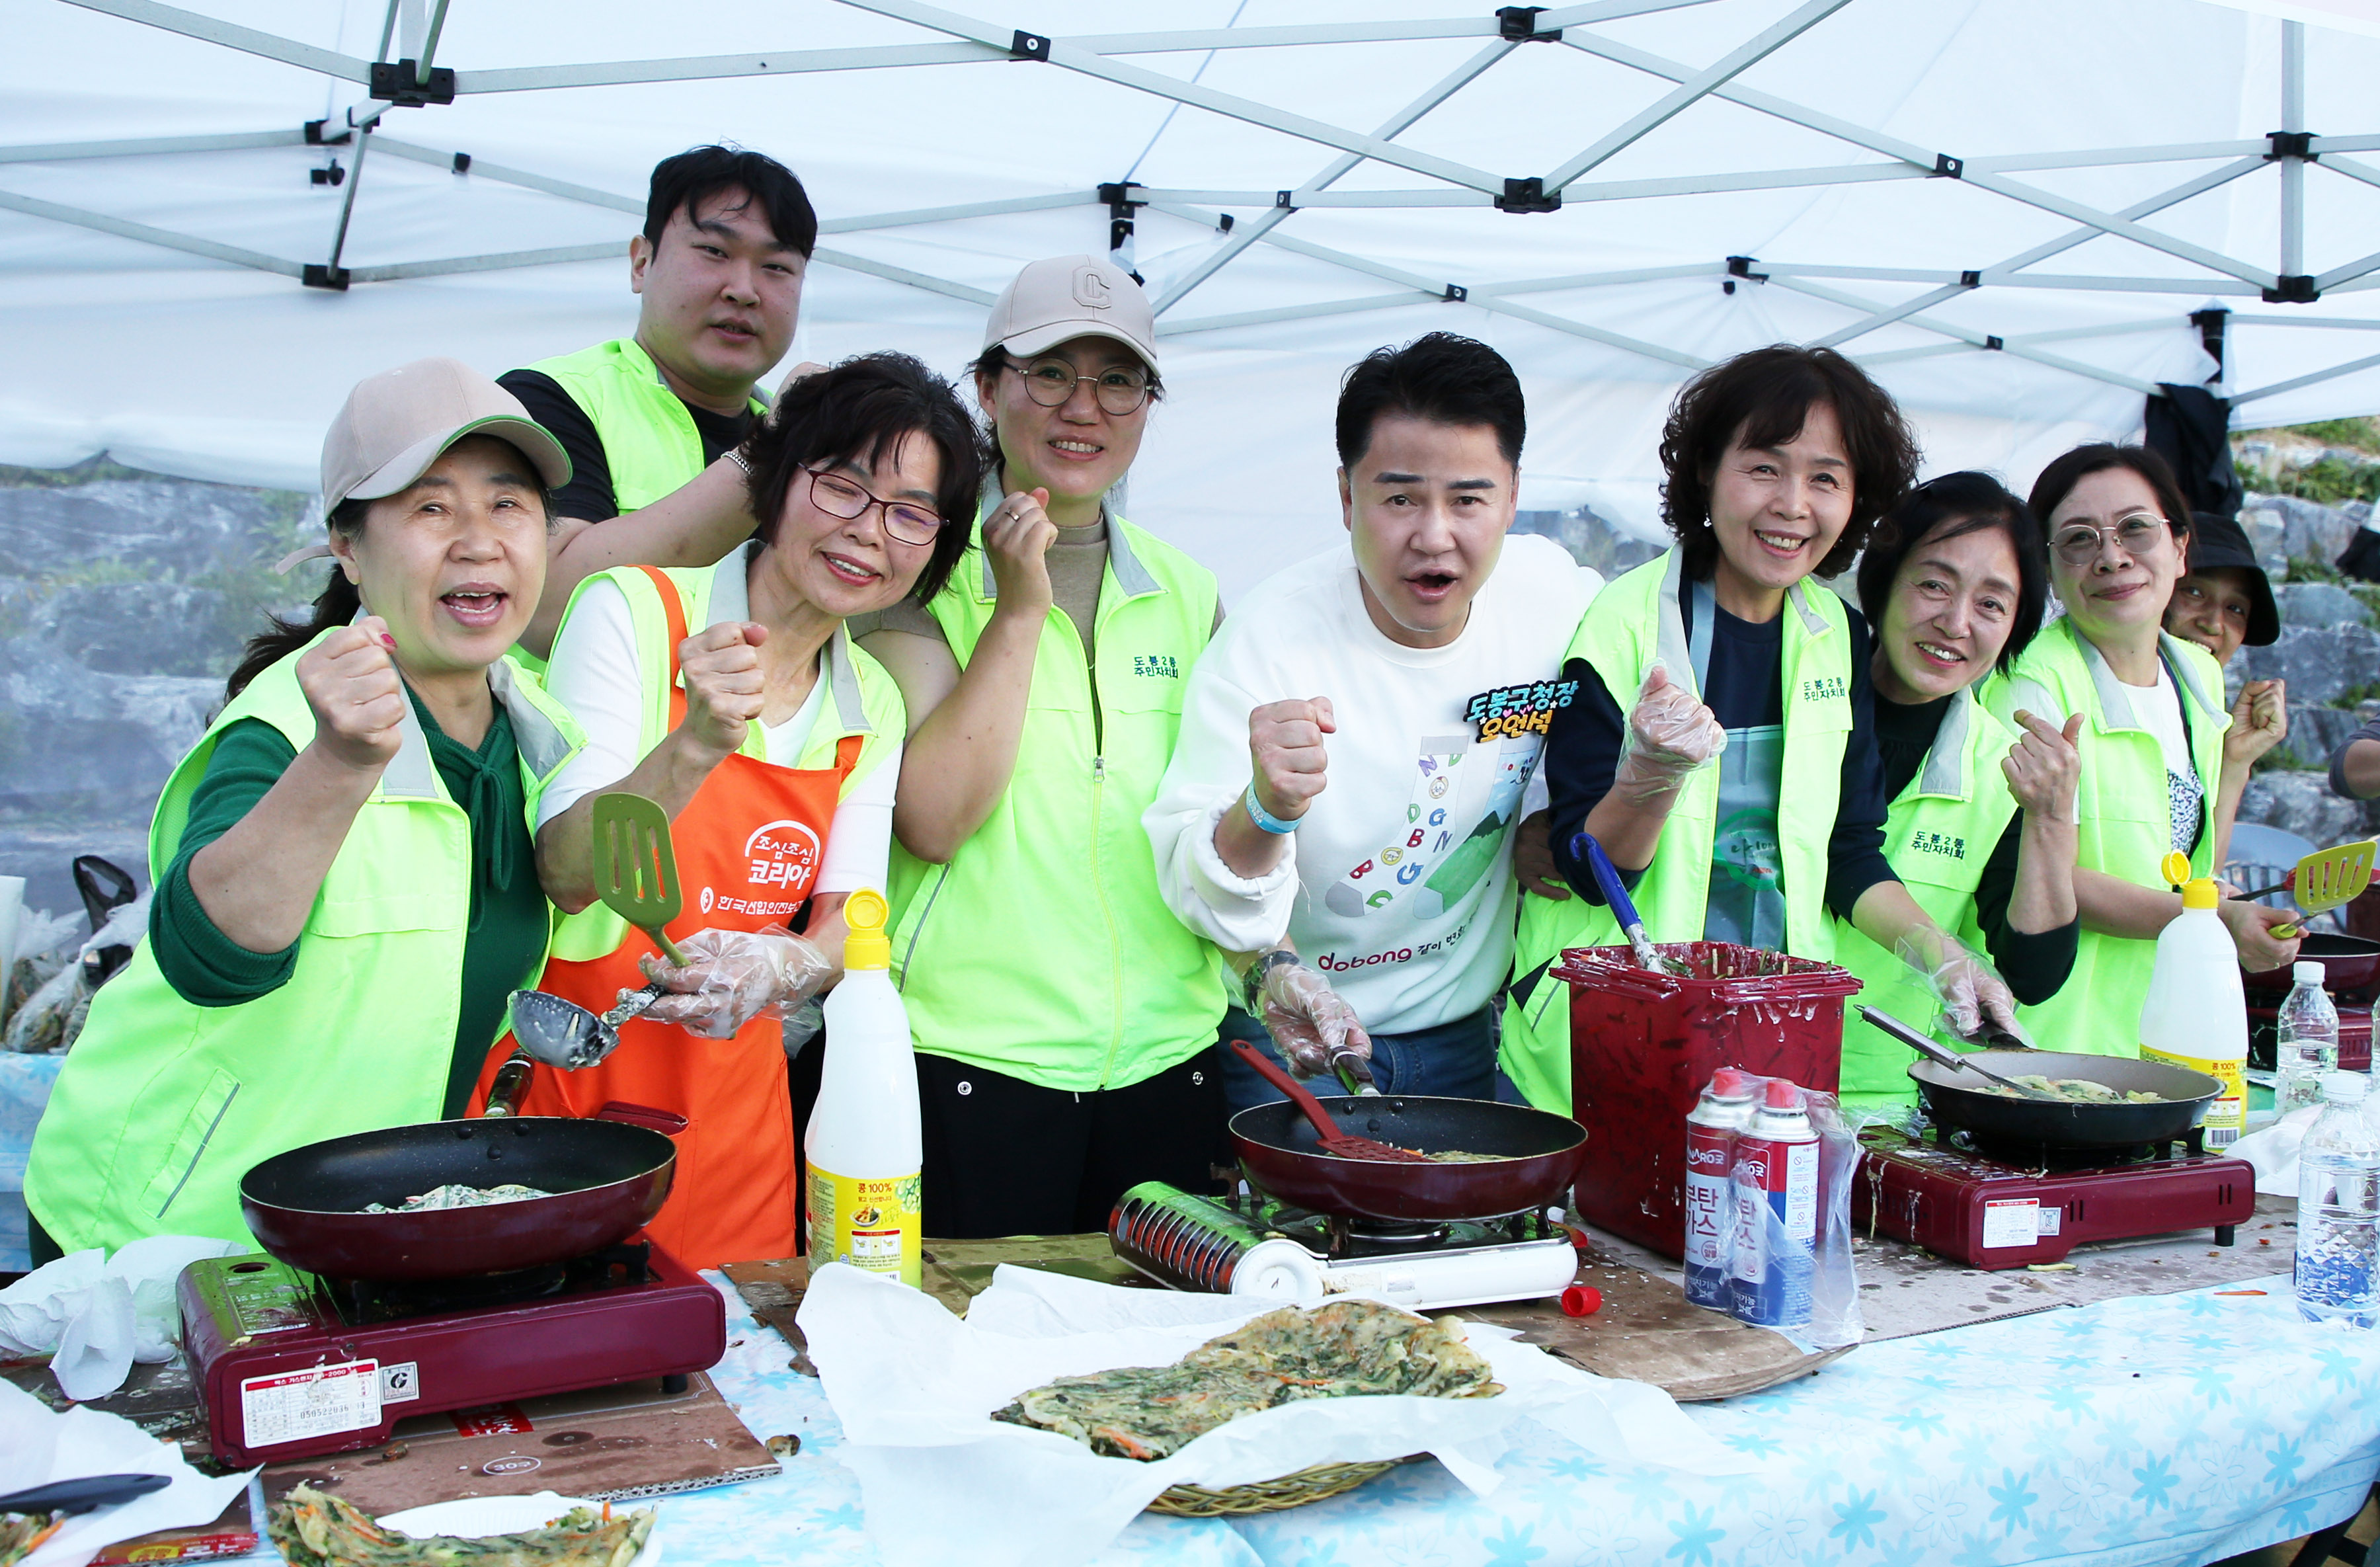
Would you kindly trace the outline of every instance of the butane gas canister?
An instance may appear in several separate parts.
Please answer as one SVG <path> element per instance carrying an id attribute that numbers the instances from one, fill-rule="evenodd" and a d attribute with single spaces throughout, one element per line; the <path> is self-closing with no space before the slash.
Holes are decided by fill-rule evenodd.
<path id="1" fill-rule="evenodd" d="M 1731 1310 L 1732 1297 L 1730 1266 L 1734 1219 L 1730 1180 L 1738 1135 L 1754 1117 L 1756 1078 L 1736 1067 L 1720 1067 L 1687 1118 L 1684 1181 L 1684 1290 L 1691 1304 L 1723 1311 Z"/>
<path id="2" fill-rule="evenodd" d="M 1804 1327 L 1811 1319 L 1818 1193 L 1819 1141 L 1810 1124 L 1801 1089 L 1786 1079 L 1770 1079 L 1761 1106 L 1737 1139 L 1733 1181 L 1735 1222 L 1731 1265 L 1732 1315 L 1753 1325 L 1780 1328 Z"/>

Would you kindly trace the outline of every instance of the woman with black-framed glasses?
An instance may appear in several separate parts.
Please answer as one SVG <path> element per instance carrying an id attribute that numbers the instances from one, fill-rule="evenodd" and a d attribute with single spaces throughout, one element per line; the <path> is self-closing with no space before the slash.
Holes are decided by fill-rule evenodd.
<path id="1" fill-rule="evenodd" d="M 965 521 L 984 468 L 981 438 L 952 386 L 906 355 L 867 355 L 795 382 L 736 453 L 760 527 L 754 541 L 711 568 L 621 567 L 589 577 L 575 593 L 557 636 L 546 684 L 588 730 L 591 744 L 552 781 L 539 810 L 538 869 L 547 893 L 565 913 L 541 987 L 601 1012 L 650 978 L 672 991 L 621 1028 L 622 1044 L 603 1063 L 569 1073 L 537 1069 L 523 1113 L 590 1115 L 615 1102 L 644 1107 L 676 1124 L 676 1187 L 650 1232 L 689 1267 L 796 1254 L 799 1202 L 782 1014 L 832 982 L 840 971 L 846 894 L 886 886 L 888 844 L 906 719 L 897 686 L 843 628 L 846 617 L 940 589 L 967 545 Z M 689 961 L 679 969 L 596 901 L 591 820 L 594 796 L 617 788 L 655 798 L 669 811 L 686 907 L 666 930 Z M 482 1070 L 480 1095 L 508 1051 L 497 1050 Z"/>
<path id="2" fill-rule="evenodd" d="M 1215 577 L 1186 556 L 1123 519 L 1114 504 L 1160 392 L 1153 310 L 1136 281 L 1104 259 L 1073 255 L 1029 263 L 994 304 L 972 381 L 999 452 L 979 511 L 980 539 L 940 595 L 853 628 L 901 684 L 911 726 L 894 818 L 892 962 L 919 1053 L 927 1231 L 953 1237 L 1099 1230 L 1122 1190 L 1148 1179 L 1206 1190 L 1222 1105 L 1213 1053 L 1225 988 L 1216 951 L 1177 921 L 1163 899 L 1141 814 L 1154 797 L 1174 746 L 1187 675 L 1219 619 Z"/>
<path id="3" fill-rule="evenodd" d="M 2186 569 L 2191 514 L 2168 465 L 2144 447 L 2091 443 L 2055 458 L 2036 480 L 2029 502 L 2049 548 L 2051 586 L 2066 613 L 2042 631 L 1985 702 L 2005 722 L 2020 708 L 2040 714 L 2082 714 L 2075 893 L 2082 927 L 2072 975 L 2057 996 L 2020 1014 L 2036 1038 L 2070 1051 L 2133 1055 L 2158 932 L 2181 911 L 2180 898 L 2163 879 L 2159 863 L 2169 851 L 2188 855 L 2194 878 L 2218 868 L 2252 763 L 2286 733 L 2280 691 L 2271 683 L 2252 683 L 2227 713 L 2221 669 L 2204 649 L 2163 631 L 2168 600 Z M 2298 942 L 2271 934 L 2293 917 L 2289 912 L 2228 900 L 2218 906 L 2244 968 L 2260 972 L 2292 961 Z"/>

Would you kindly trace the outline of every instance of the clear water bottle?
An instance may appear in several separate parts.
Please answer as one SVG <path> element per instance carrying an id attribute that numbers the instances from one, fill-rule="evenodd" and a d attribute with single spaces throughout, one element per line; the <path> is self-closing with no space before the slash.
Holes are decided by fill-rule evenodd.
<path id="1" fill-rule="evenodd" d="M 2325 972 L 2321 963 L 2301 961 L 2292 966 L 2294 984 L 2277 1014 L 2276 1109 L 2279 1115 L 2323 1101 L 2322 1077 L 2338 1069 L 2339 1024 L 2337 1010 L 2322 987 Z"/>
<path id="2" fill-rule="evenodd" d="M 2380 1277 L 2375 1277 L 2375 1249 L 2380 1247 L 2380 1129 L 2367 1124 L 2362 1111 L 2369 1080 L 2359 1073 L 2333 1072 L 2321 1080 L 2324 1108 L 2301 1146 L 2294 1291 L 2301 1316 L 2313 1322 L 2338 1321 L 2352 1327 L 2372 1328 L 2380 1317 Z"/>

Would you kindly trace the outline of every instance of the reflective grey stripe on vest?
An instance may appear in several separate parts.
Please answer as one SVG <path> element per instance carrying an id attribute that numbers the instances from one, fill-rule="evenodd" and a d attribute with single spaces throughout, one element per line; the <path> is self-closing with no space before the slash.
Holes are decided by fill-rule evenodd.
<path id="1" fill-rule="evenodd" d="M 1967 739 L 1975 719 L 1972 687 L 1961 687 L 1941 722 L 1917 780 L 1918 794 L 1966 799 L 1968 791 L 1965 771 Z"/>

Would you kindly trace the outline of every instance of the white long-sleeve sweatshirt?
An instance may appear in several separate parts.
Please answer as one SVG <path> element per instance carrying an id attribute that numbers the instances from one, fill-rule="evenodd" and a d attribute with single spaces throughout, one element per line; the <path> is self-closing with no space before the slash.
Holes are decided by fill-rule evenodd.
<path id="1" fill-rule="evenodd" d="M 1441 649 L 1409 649 L 1382 635 L 1365 610 L 1353 553 L 1346 543 L 1276 574 L 1236 604 L 1193 669 L 1174 753 L 1156 799 L 1144 814 L 1164 896 L 1179 918 L 1228 951 L 1262 950 L 1286 937 L 1341 992 L 1372 1032 L 1402 1033 L 1459 1020 L 1486 1004 L 1504 978 L 1511 957 L 1515 892 L 1509 850 L 1512 827 L 1535 806 L 1528 798 L 1550 714 L 1570 698 L 1560 675 L 1563 653 L 1601 579 L 1548 539 L 1510 535 L 1460 637 Z M 1267 702 L 1322 696 L 1331 700 L 1337 732 L 1326 738 L 1327 780 L 1274 872 L 1252 881 L 1232 873 L 1212 845 L 1216 824 L 1251 783 L 1248 713 Z"/>

